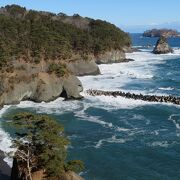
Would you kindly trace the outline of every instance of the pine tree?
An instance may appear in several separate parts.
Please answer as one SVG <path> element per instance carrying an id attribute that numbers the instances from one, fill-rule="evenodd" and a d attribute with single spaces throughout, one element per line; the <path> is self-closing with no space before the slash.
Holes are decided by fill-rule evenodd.
<path id="1" fill-rule="evenodd" d="M 78 160 L 70 161 L 66 162 L 67 152 L 67 148 L 69 141 L 64 137 L 63 128 L 60 124 L 48 116 L 44 115 L 37 115 L 30 113 L 19 113 L 14 115 L 12 119 L 11 125 L 16 128 L 16 132 L 17 138 L 13 142 L 13 144 L 17 149 L 14 155 L 18 162 L 18 164 L 21 168 L 26 177 L 30 180 L 32 179 L 32 173 L 39 170 L 43 170 L 48 178 L 48 179 L 61 176 L 64 173 L 69 170 L 74 171 L 81 171 L 83 167 L 83 163 Z"/>

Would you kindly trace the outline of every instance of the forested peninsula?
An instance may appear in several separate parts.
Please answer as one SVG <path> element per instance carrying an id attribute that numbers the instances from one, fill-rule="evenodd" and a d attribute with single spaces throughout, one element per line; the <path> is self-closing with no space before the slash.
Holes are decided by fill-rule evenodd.
<path id="1" fill-rule="evenodd" d="M 124 32 L 116 26 L 105 21 L 88 18 L 84 18 L 77 14 L 70 16 L 63 13 L 56 14 L 42 11 L 27 10 L 26 8 L 15 5 L 9 5 L 4 7 L 0 8 L 0 88 L 0 105 L 2 106 L 6 104 L 16 104 L 23 100 L 31 100 L 37 102 L 45 101 L 46 102 L 53 100 L 60 96 L 69 99 L 79 99 L 83 97 L 79 94 L 83 89 L 82 84 L 76 76 L 87 75 L 96 75 L 100 73 L 97 64 L 106 63 L 122 62 L 127 61 L 124 53 L 131 50 L 131 40 L 128 34 Z"/>

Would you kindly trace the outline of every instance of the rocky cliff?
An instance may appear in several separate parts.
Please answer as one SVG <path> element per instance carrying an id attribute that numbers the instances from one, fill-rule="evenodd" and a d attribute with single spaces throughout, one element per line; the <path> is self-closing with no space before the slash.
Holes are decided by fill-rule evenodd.
<path id="1" fill-rule="evenodd" d="M 166 38 L 163 36 L 161 36 L 158 40 L 155 47 L 153 51 L 154 54 L 162 54 L 173 53 L 173 51 L 171 47 L 169 45 Z"/>
<path id="2" fill-rule="evenodd" d="M 78 76 L 91 75 L 96 75 L 100 74 L 100 72 L 99 68 L 94 60 L 85 61 L 83 60 L 76 60 L 78 61 L 70 62 L 68 63 L 67 66 L 70 70 L 72 72 L 76 75 Z"/>
<path id="3" fill-rule="evenodd" d="M 111 50 L 99 55 L 96 57 L 95 58 L 95 62 L 98 64 L 105 64 L 118 63 L 132 61 L 132 59 L 126 59 L 125 51 L 123 51 Z"/>
<path id="4" fill-rule="evenodd" d="M 0 78 L 0 106 L 3 106 L 5 104 L 16 104 L 20 102 L 20 101 L 29 100 L 37 102 L 43 102 L 41 101 L 48 102 L 54 100 L 59 97 L 63 97 L 67 99 L 78 99 L 83 97 L 79 93 L 83 90 L 82 85 L 78 78 L 69 72 L 64 72 L 63 69 L 59 72 L 53 71 L 51 73 L 49 68 L 46 69 L 47 64 L 46 62 L 44 68 L 34 64 L 30 64 L 19 62 L 18 65 L 14 66 L 12 72 L 7 72 L 1 73 Z M 60 69 L 59 65 L 55 64 L 59 69 Z M 66 74 L 61 74 L 62 72 Z"/>
<path id="5" fill-rule="evenodd" d="M 116 26 L 105 21 L 95 20 L 88 18 L 84 18 L 78 15 L 68 16 L 62 13 L 57 14 L 46 12 L 30 10 L 16 5 L 13 5 L 0 8 L 0 105 L 18 103 L 23 100 L 31 100 L 37 102 L 45 101 L 46 102 L 53 100 L 61 96 L 70 99 L 77 99 L 81 98 L 79 92 L 82 91 L 82 87 L 81 83 L 76 76 L 89 75 L 94 75 L 101 74 L 97 64 L 106 63 L 126 62 L 125 51 L 131 49 L 131 41 L 129 35 L 118 28 Z"/>

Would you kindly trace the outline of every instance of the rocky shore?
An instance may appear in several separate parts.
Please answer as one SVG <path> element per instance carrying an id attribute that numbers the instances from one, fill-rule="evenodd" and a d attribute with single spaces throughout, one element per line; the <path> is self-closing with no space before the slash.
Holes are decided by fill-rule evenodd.
<path id="1" fill-rule="evenodd" d="M 92 96 L 100 96 L 104 95 L 105 96 L 111 96 L 115 97 L 119 96 L 124 97 L 129 99 L 140 100 L 151 102 L 156 102 L 171 103 L 173 104 L 180 105 L 180 97 L 168 96 L 164 96 L 150 95 L 146 95 L 130 93 L 129 92 L 127 93 L 120 91 L 109 91 L 95 90 L 91 89 L 86 91 L 87 93 L 88 94 Z"/>
<path id="2" fill-rule="evenodd" d="M 101 73 L 97 64 L 103 64 L 125 62 L 131 61 L 126 58 L 125 53 L 135 50 L 131 46 L 131 39 L 129 34 L 112 24 L 101 20 L 96 20 L 89 18 L 84 18 L 77 14 L 69 16 L 62 13 L 56 14 L 49 12 L 31 10 L 27 10 L 25 7 L 21 7 L 17 5 L 9 5 L 0 8 L 0 25 L 1 23 L 0 31 L 4 36 L 0 45 L 3 47 L 2 52 L 0 52 L 0 106 L 11 104 L 17 104 L 21 101 L 28 100 L 36 102 L 48 102 L 54 100 L 59 97 L 63 97 L 67 99 L 80 99 L 83 97 L 79 94 L 83 89 L 82 85 L 77 76 L 92 75 L 97 75 Z"/>
<path id="3" fill-rule="evenodd" d="M 82 84 L 76 76 L 93 75 L 97 75 L 101 73 L 97 64 L 103 64 L 118 63 L 134 61 L 131 59 L 126 59 L 125 52 L 117 51 L 112 51 L 104 54 L 98 57 L 93 56 L 91 60 L 84 60 L 80 59 L 75 61 L 71 61 L 68 63 L 60 64 L 54 60 L 53 64 L 52 61 L 46 62 L 42 61 L 38 64 L 27 63 L 20 60 L 13 64 L 13 72 L 0 72 L 0 106 L 20 103 L 20 101 L 30 100 L 36 102 L 47 102 L 52 101 L 59 97 L 62 97 L 66 99 L 81 99 L 82 97 L 80 93 L 83 89 Z M 65 74 L 61 75 L 62 71 Z M 60 75 L 56 73 L 60 73 Z M 53 68 L 52 70 L 51 65 Z"/>

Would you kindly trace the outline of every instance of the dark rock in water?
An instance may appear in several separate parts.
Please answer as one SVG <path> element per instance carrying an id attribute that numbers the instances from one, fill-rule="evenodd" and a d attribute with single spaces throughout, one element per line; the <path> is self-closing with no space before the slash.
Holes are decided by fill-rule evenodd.
<path id="1" fill-rule="evenodd" d="M 153 51 L 154 54 L 162 54 L 173 53 L 173 51 L 171 47 L 169 45 L 167 41 L 167 40 L 168 39 L 163 36 L 161 36 L 158 40 L 156 45 Z"/>
<path id="2" fill-rule="evenodd" d="M 136 94 L 127 92 L 127 93 L 120 91 L 109 91 L 95 90 L 91 89 L 86 91 L 87 93 L 88 94 L 92 96 L 103 96 L 101 95 L 108 96 L 112 96 L 114 97 L 121 96 L 129 99 L 140 100 L 152 102 L 159 102 L 170 103 L 178 105 L 180 105 L 180 97 L 166 96 L 149 95 Z"/>

